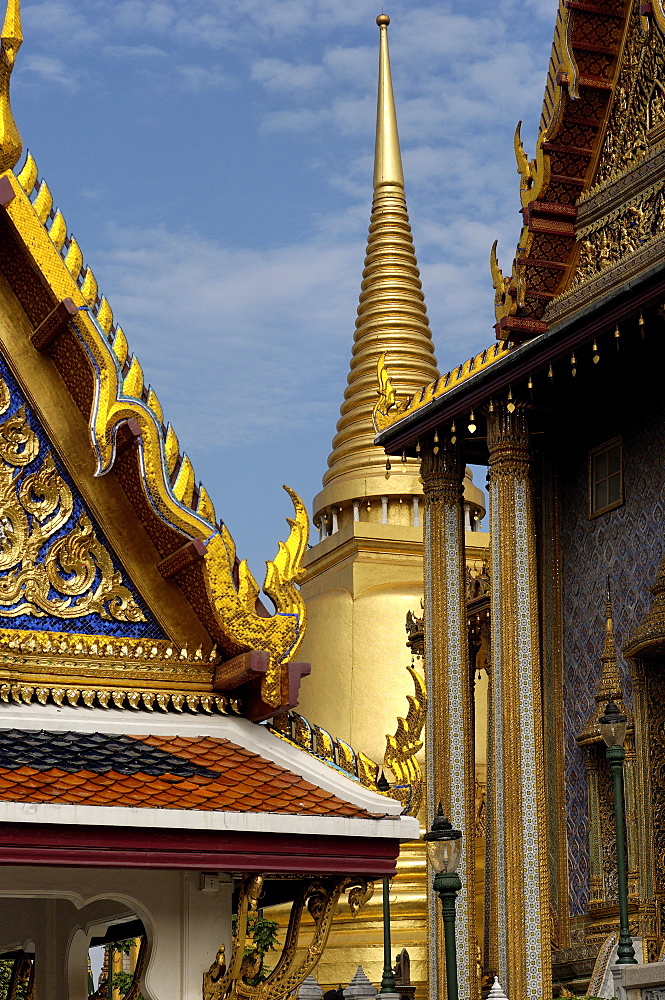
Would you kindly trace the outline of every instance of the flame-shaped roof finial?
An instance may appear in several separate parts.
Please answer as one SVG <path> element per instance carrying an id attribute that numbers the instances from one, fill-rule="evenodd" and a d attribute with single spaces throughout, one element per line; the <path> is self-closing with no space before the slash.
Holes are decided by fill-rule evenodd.
<path id="1" fill-rule="evenodd" d="M 16 56 L 23 39 L 20 12 L 20 0 L 7 0 L 7 6 L 0 39 L 0 173 L 13 168 L 18 161 L 22 150 L 22 141 L 12 113 L 10 99 L 10 79 Z"/>

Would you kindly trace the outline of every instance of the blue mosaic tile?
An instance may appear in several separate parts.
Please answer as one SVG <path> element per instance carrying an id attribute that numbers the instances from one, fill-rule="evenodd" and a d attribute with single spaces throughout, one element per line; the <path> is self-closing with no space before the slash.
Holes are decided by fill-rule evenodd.
<path id="1" fill-rule="evenodd" d="M 633 412 L 623 425 L 624 505 L 590 520 L 588 516 L 588 449 L 604 442 L 578 440 L 578 448 L 567 450 L 562 467 L 561 495 L 562 499 L 564 706 L 567 803 L 567 824 L 571 914 L 581 914 L 587 910 L 589 894 L 588 810 L 584 755 L 575 740 L 595 706 L 594 696 L 601 670 L 600 658 L 604 625 L 605 581 L 609 574 L 612 590 L 616 640 L 619 650 L 648 612 L 652 597 L 649 590 L 663 556 L 663 511 L 665 507 L 665 414 L 662 402 L 645 403 L 641 412 Z M 632 708 L 632 686 L 625 662 L 619 655 L 619 666 L 623 674 L 626 707 Z"/>

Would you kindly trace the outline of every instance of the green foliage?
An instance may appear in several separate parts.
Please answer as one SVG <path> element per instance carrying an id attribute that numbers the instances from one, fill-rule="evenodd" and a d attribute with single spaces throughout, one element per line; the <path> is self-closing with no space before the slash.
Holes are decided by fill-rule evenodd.
<path id="1" fill-rule="evenodd" d="M 278 922 L 263 917 L 262 913 L 259 911 L 255 913 L 248 913 L 246 935 L 254 942 L 253 946 L 245 945 L 244 956 L 257 951 L 263 956 L 269 951 L 276 949 L 278 933 Z M 233 915 L 233 928 L 234 934 L 237 926 L 237 916 Z"/>
<path id="2" fill-rule="evenodd" d="M 112 987 L 118 990 L 124 995 L 134 983 L 134 974 L 122 971 L 114 973 L 112 980 Z M 131 948 L 137 943 L 137 939 L 125 939 L 113 943 L 112 948 L 112 952 L 120 952 L 123 954 L 129 955 Z M 138 1000 L 143 1000 L 142 994 L 139 994 Z"/>
<path id="3" fill-rule="evenodd" d="M 265 954 L 269 951 L 276 950 L 278 934 L 278 922 L 263 917 L 262 912 L 253 913 L 248 913 L 246 935 L 253 941 L 253 945 L 245 945 L 244 952 L 244 957 L 257 953 L 259 954 L 261 961 L 260 971 L 257 975 L 248 981 L 251 985 L 255 985 L 266 980 L 271 970 L 263 962 Z M 237 925 L 237 916 L 233 915 L 233 927 L 234 933 Z"/>
<path id="4" fill-rule="evenodd" d="M 276 950 L 277 939 L 278 935 L 278 925 L 276 921 L 265 918 L 259 913 L 249 913 L 247 923 L 247 934 L 251 935 L 256 949 L 263 955 L 272 950 Z"/>
<path id="5" fill-rule="evenodd" d="M 113 945 L 114 950 L 119 951 L 125 954 L 129 955 L 131 948 L 137 943 L 137 939 L 124 939 L 126 940 L 115 941 Z"/>
<path id="6" fill-rule="evenodd" d="M 120 990 L 122 994 L 125 994 L 133 984 L 134 978 L 133 974 L 125 972 L 118 972 L 113 976 L 112 985 L 115 989 Z M 138 1000 L 143 1000 L 142 994 L 139 994 Z"/>

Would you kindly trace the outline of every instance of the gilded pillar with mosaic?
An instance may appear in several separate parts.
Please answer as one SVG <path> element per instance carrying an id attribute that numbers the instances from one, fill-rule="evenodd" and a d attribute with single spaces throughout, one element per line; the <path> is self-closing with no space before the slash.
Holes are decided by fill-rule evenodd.
<path id="1" fill-rule="evenodd" d="M 528 420 L 525 406 L 514 401 L 510 392 L 507 400 L 490 402 L 488 411 L 489 499 L 492 552 L 493 746 L 489 749 L 494 759 L 492 821 L 494 829 L 487 834 L 495 842 L 489 877 L 497 887 L 498 972 L 507 995 L 538 998 L 551 995 L 550 908 L 543 752 L 535 517 L 530 465 Z"/>
<path id="2" fill-rule="evenodd" d="M 425 644 L 427 684 L 429 694 L 427 736 L 428 783 L 428 810 L 431 818 L 440 800 L 453 825 L 463 831 L 465 847 L 459 869 L 463 887 L 457 902 L 458 939 L 458 970 L 461 996 L 479 997 L 475 911 L 475 789 L 473 705 L 468 651 L 463 510 L 463 480 L 465 468 L 454 435 L 443 437 L 436 434 L 423 448 L 421 463 L 425 504 Z M 445 997 L 445 977 L 436 962 L 443 960 L 440 916 L 432 911 L 439 901 L 433 900 L 430 907 L 430 988 L 432 996 Z"/>

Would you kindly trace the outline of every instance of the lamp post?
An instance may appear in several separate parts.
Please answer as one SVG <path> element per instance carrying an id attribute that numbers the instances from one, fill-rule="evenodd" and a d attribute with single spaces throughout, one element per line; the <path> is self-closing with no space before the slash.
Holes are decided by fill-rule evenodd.
<path id="1" fill-rule="evenodd" d="M 389 902 L 390 880 L 387 876 L 382 879 L 383 899 L 384 952 L 384 961 L 380 991 L 378 992 L 393 994 L 396 992 L 396 987 L 395 978 L 392 967 L 390 923 L 390 906 Z"/>
<path id="2" fill-rule="evenodd" d="M 625 757 L 626 716 L 621 713 L 614 701 L 610 699 L 605 708 L 604 714 L 599 720 L 600 731 L 607 748 L 606 755 L 611 767 L 613 782 L 616 841 L 617 869 L 620 928 L 616 965 L 637 964 L 629 928 L 625 843 L 623 784 L 623 764 Z"/>
<path id="3" fill-rule="evenodd" d="M 384 955 L 384 961 L 381 984 L 380 993 L 395 994 L 396 984 L 392 966 L 391 941 L 390 910 L 389 894 L 390 888 L 390 881 L 389 877 L 383 877 L 382 884 Z M 390 791 L 390 785 L 382 769 L 377 785 L 379 791 L 386 793 Z"/>
<path id="4" fill-rule="evenodd" d="M 430 862 L 435 872 L 433 887 L 440 897 L 444 927 L 446 970 L 447 1000 L 458 1000 L 458 984 L 455 927 L 455 907 L 457 894 L 463 886 L 457 872 L 462 850 L 462 832 L 454 829 L 444 815 L 442 805 L 440 804 L 430 831 L 424 837 Z"/>

